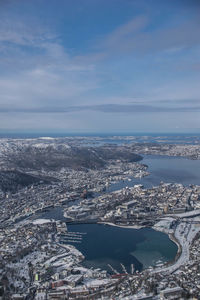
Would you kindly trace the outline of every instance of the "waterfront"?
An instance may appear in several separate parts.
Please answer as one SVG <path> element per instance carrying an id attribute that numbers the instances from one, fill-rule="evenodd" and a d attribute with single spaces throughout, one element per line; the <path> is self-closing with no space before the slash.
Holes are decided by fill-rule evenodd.
<path id="1" fill-rule="evenodd" d="M 144 158 L 143 163 L 148 165 L 148 170 L 151 172 L 149 176 L 144 178 L 145 181 L 144 184 L 147 183 L 155 185 L 159 184 L 160 181 L 174 183 L 180 183 L 184 185 L 188 185 L 193 184 L 200 185 L 200 160 L 193 160 L 185 158 L 178 157 L 160 156 L 151 156 L 153 155 L 147 156 L 147 154 Z"/>
<path id="2" fill-rule="evenodd" d="M 135 229 L 133 228 L 125 228 L 100 224 L 79 224 L 75 225 L 68 225 L 68 232 L 76 232 L 87 233 L 82 236 L 82 240 L 78 243 L 70 243 L 82 252 L 85 257 L 83 265 L 89 268 L 97 268 L 106 269 L 107 271 L 111 271 L 107 264 L 112 265 L 118 272 L 123 273 L 120 263 L 123 263 L 129 273 L 130 271 L 131 264 L 134 264 L 136 270 L 140 271 L 145 268 L 156 265 L 158 263 L 170 262 L 175 258 L 178 248 L 176 244 L 170 240 L 167 234 L 148 228 Z M 57 220 L 65 221 L 66 220 L 63 216 L 62 208 L 58 207 L 54 208 L 35 216 L 34 219 L 43 218 L 49 219 L 50 218 Z M 69 244 L 68 240 L 65 244 Z"/>
<path id="3" fill-rule="evenodd" d="M 155 265 L 159 261 L 164 262 L 173 260 L 176 256 L 177 246 L 170 240 L 166 234 L 158 232 L 148 228 L 144 228 L 139 230 L 135 229 L 129 229 L 92 224 L 82 224 L 77 225 L 70 225 L 68 230 L 73 231 L 87 232 L 87 236 L 84 236 L 81 244 L 73 244 L 85 255 L 84 265 L 88 267 L 98 267 L 109 270 L 108 265 L 109 264 L 122 273 L 120 263 L 124 264 L 128 272 L 130 272 L 130 266 L 133 262 L 137 270 Z M 117 190 L 127 186 L 131 187 L 135 184 L 142 184 L 146 189 L 156 185 L 159 185 L 161 181 L 168 182 L 177 182 L 186 185 L 200 183 L 200 160 L 193 161 L 185 158 L 145 155 L 142 163 L 147 164 L 150 175 L 141 179 L 131 178 L 131 181 L 127 180 L 111 184 L 107 190 L 109 192 Z M 50 218 L 64 221 L 63 212 L 61 207 L 56 207 L 40 214 L 34 217 L 46 218 Z"/>
<path id="4" fill-rule="evenodd" d="M 108 187 L 107 192 L 111 192 L 122 188 L 127 186 L 131 187 L 136 184 L 142 184 L 146 188 L 150 188 L 153 186 L 159 185 L 161 181 L 165 182 L 176 183 L 180 183 L 187 186 L 193 184 L 200 185 L 200 160 L 193 160 L 185 158 L 179 157 L 174 157 L 154 155 L 144 155 L 141 163 L 146 164 L 151 175 L 145 177 L 139 178 L 130 178 L 130 180 L 122 181 L 113 184 Z"/>
<path id="5" fill-rule="evenodd" d="M 171 241 L 167 234 L 148 228 L 137 229 L 127 228 L 122 228 L 117 226 L 113 226 L 98 224 L 79 224 L 75 225 L 68 225 L 68 231 L 73 232 L 81 232 L 86 234 L 82 235 L 82 240 L 78 243 L 70 243 L 79 249 L 85 257 L 83 265 L 89 268 L 99 268 L 111 271 L 107 264 L 109 264 L 120 273 L 124 272 L 120 264 L 121 262 L 130 273 L 131 269 L 131 264 L 134 264 L 136 270 L 140 271 L 145 268 L 156 265 L 158 263 L 170 262 L 170 261 L 174 260 L 178 249 L 177 245 Z M 66 220 L 63 216 L 63 211 L 61 207 L 56 207 L 54 208 L 34 216 L 34 219 L 43 218 L 65 221 Z M 67 240 L 65 244 L 70 244 Z"/>
<path id="6" fill-rule="evenodd" d="M 142 293 L 156 292 L 154 287 L 163 279 L 159 286 L 161 290 L 168 287 L 173 288 L 170 283 L 172 276 L 180 291 L 179 282 L 180 272 L 185 268 L 186 281 L 190 280 L 190 274 L 188 270 L 192 269 L 195 277 L 198 281 L 198 242 L 193 249 L 193 238 L 199 234 L 200 194 L 200 185 L 193 185 L 199 183 L 200 160 L 190 160 L 176 155 L 194 158 L 200 158 L 200 148 L 192 146 L 176 146 L 152 147 L 140 146 L 135 148 L 135 153 L 146 153 L 143 160 L 138 161 L 136 156 L 132 156 L 134 148 L 106 146 L 104 150 L 100 149 L 73 148 L 64 142 L 48 140 L 44 144 L 43 139 L 38 145 L 45 149 L 45 162 L 47 169 L 27 171 L 29 175 L 30 185 L 19 188 L 18 184 L 25 174 L 7 170 L 2 172 L 2 188 L 15 184 L 16 192 L 1 193 L 3 207 L 1 223 L 3 224 L 1 233 L 3 237 L 1 252 L 3 267 L 9 278 L 10 283 L 20 281 L 20 285 L 16 286 L 14 291 L 27 291 L 27 286 L 32 286 L 35 274 L 41 288 L 49 287 L 48 295 L 59 292 L 61 285 L 63 293 L 79 296 L 80 291 L 89 295 L 96 289 L 98 294 L 120 296 L 124 290 L 131 294 L 140 293 L 142 287 Z M 40 157 L 41 152 L 37 144 L 31 139 L 33 156 Z M 93 169 L 99 161 L 97 158 L 100 154 L 107 158 L 105 166 Z M 11 152 L 15 151 L 16 158 L 22 159 L 21 150 L 17 151 L 10 142 Z M 38 177 L 40 181 L 35 183 L 31 181 L 30 174 Z M 86 155 L 86 166 L 80 159 L 83 151 Z M 56 170 L 51 168 L 52 162 L 58 166 Z M 62 161 L 55 161 L 57 155 L 62 157 Z M 195 264 L 191 266 L 193 257 L 197 257 Z M 35 161 L 32 156 L 24 162 Z M 19 148 L 28 146 L 22 141 Z M 8 168 L 6 157 L 4 157 L 5 168 Z M 62 149 L 66 152 L 64 161 Z M 30 262 L 33 270 L 28 270 Z M 6 150 L 9 144 L 3 144 Z M 28 285 L 23 281 L 27 277 Z M 107 275 L 106 271 L 110 272 L 112 276 Z M 45 182 L 48 177 L 51 181 Z M 132 162 L 132 157 L 137 160 Z M 42 291 L 38 288 L 38 294 Z M 66 160 L 69 165 L 65 166 Z M 148 285 L 153 282 L 153 286 Z"/>
<path id="7" fill-rule="evenodd" d="M 135 229 L 117 227 L 113 226 L 94 224 L 81 224 L 79 225 L 68 225 L 68 231 L 79 232 L 86 232 L 87 234 L 83 236 L 82 242 L 78 244 L 74 244 L 78 250 L 82 252 L 85 257 L 83 264 L 84 266 L 89 267 L 105 269 L 111 271 L 107 264 L 112 265 L 118 272 L 123 273 L 120 263 L 123 264 L 129 273 L 131 272 L 131 264 L 134 264 L 136 270 L 140 271 L 144 268 L 148 268 L 149 266 L 153 266 L 158 262 L 164 262 L 173 260 L 175 258 L 177 251 L 177 245 L 171 241 L 167 235 L 149 228 Z"/>

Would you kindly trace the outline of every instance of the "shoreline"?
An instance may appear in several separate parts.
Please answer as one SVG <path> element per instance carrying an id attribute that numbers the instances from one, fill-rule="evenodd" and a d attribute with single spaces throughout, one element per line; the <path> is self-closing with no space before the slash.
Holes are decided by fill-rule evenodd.
<path id="1" fill-rule="evenodd" d="M 163 264 L 163 268 L 172 266 L 177 262 L 180 257 L 182 253 L 182 246 L 178 240 L 174 235 L 174 233 L 170 233 L 165 231 L 158 228 L 154 228 L 154 226 L 149 227 L 145 226 L 131 225 L 125 226 L 127 225 L 119 225 L 109 222 L 98 222 L 98 224 L 100 224 L 105 225 L 118 227 L 123 228 L 135 229 L 150 228 L 156 231 L 161 232 L 162 232 L 168 235 L 169 239 L 177 245 L 178 249 L 176 255 L 173 260 L 164 262 Z M 148 268 L 144 268 L 141 272 L 145 270 L 149 270 L 147 269 L 151 267 L 156 271 L 157 268 L 154 266 L 149 266 Z"/>
<path id="2" fill-rule="evenodd" d="M 165 232 L 174 243 L 178 246 L 178 250 L 176 256 L 173 261 L 172 261 L 160 268 L 155 268 L 153 271 L 154 273 L 165 272 L 173 273 L 177 271 L 181 266 L 187 264 L 190 260 L 190 247 L 192 244 L 194 240 L 200 231 L 200 226 L 199 228 L 195 228 L 192 223 L 188 232 L 184 233 L 184 237 L 180 232 L 180 226 L 184 224 L 184 220 L 183 222 L 178 224 L 173 233 L 169 232 L 158 227 L 154 228 L 156 230 L 160 231 Z M 194 219 L 196 218 L 195 216 Z"/>
<path id="3" fill-rule="evenodd" d="M 151 227 L 153 229 L 159 232 L 162 232 L 168 235 L 169 239 L 177 245 L 178 249 L 176 255 L 173 260 L 163 263 L 163 268 L 173 266 L 178 260 L 181 257 L 182 253 L 182 246 L 178 239 L 177 240 L 174 234 L 175 233 L 170 233 L 161 229 L 159 231 L 159 228 Z M 156 266 L 154 270 L 155 272 L 156 270 Z"/>
<path id="4" fill-rule="evenodd" d="M 112 226 L 117 227 L 123 228 L 128 229 L 126 228 L 131 229 L 138 229 L 147 228 L 149 227 L 134 225 L 127 225 L 127 226 L 125 225 L 121 225 L 115 224 L 111 222 L 97 222 L 97 224 L 104 225 Z"/>
<path id="5" fill-rule="evenodd" d="M 155 266 L 151 265 L 147 267 L 142 269 L 141 272 L 142 272 L 151 268 L 153 273 L 166 272 L 173 273 L 176 271 L 189 260 L 190 253 L 189 248 L 192 242 L 196 236 L 200 231 L 200 227 L 193 232 L 191 227 L 191 234 L 189 230 L 190 235 L 187 241 L 182 240 L 181 236 L 177 235 L 177 230 L 178 232 L 181 222 L 173 231 L 169 232 L 168 228 L 163 228 L 159 226 L 151 226 L 125 225 L 115 224 L 111 222 L 98 222 L 95 224 L 112 226 L 127 229 L 136 229 L 138 230 L 144 228 L 150 228 L 156 231 L 161 232 L 167 234 L 170 240 L 177 245 L 178 248 L 175 257 L 171 260 L 164 262 L 163 263 L 162 267 Z M 40 219 L 37 221 L 37 219 L 32 222 L 37 222 L 43 221 L 48 222 L 52 220 L 44 219 L 45 220 Z M 187 256 L 185 258 L 185 252 L 187 252 Z M 84 257 L 82 261 L 86 260 L 85 259 Z M 75 245 L 75 249 L 77 249 L 76 247 Z"/>
<path id="6" fill-rule="evenodd" d="M 150 228 L 156 231 L 161 232 L 162 232 L 168 235 L 169 239 L 176 244 L 178 248 L 175 256 L 172 260 L 164 262 L 162 267 L 150 266 L 146 268 L 144 268 L 141 272 L 145 271 L 143 270 L 148 270 L 148 268 L 153 268 L 153 272 L 156 272 L 154 273 L 165 271 L 166 268 L 173 268 L 181 257 L 183 253 L 183 246 L 180 241 L 175 236 L 175 231 L 172 233 L 162 229 L 158 227 L 150 226 L 152 227 L 133 225 L 126 226 L 122 225 L 118 225 L 110 222 L 98 222 L 98 224 L 99 224 L 118 227 L 123 228 L 135 229 Z M 200 229 L 199 230 L 200 232 Z"/>

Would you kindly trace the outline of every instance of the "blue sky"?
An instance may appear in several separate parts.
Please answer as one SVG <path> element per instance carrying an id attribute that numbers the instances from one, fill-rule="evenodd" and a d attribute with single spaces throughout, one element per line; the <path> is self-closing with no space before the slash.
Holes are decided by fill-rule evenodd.
<path id="1" fill-rule="evenodd" d="M 118 133 L 133 132 L 200 132 L 200 2 L 196 0 L 63 0 L 17 0 L 1 0 L 0 5 L 0 132 L 13 131 L 30 132 L 114 132 Z"/>

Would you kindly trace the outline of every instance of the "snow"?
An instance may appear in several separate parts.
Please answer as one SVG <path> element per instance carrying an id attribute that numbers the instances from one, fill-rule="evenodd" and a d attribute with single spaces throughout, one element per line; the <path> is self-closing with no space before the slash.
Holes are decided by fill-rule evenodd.
<path id="1" fill-rule="evenodd" d="M 200 230 L 200 226 L 196 226 L 198 225 L 192 222 L 199 222 L 199 216 L 188 219 L 190 218 L 181 221 L 177 226 L 175 230 L 174 235 L 177 240 L 179 244 L 179 251 L 181 251 L 179 258 L 175 262 L 174 264 L 168 267 L 158 268 L 153 271 L 153 273 L 165 272 L 170 273 L 174 272 L 178 270 L 180 266 L 184 265 L 189 262 L 190 251 L 189 250 L 191 244 L 193 240 L 196 235 Z"/>
<path id="2" fill-rule="evenodd" d="M 200 215 L 200 209 L 197 209 L 195 210 L 184 213 L 176 214 L 172 215 L 178 217 L 182 218 L 196 216 Z"/>
<path id="3" fill-rule="evenodd" d="M 45 300 L 46 298 L 46 293 L 42 292 L 38 292 L 35 297 L 35 300 Z"/>
<path id="4" fill-rule="evenodd" d="M 153 229 L 167 233 L 170 233 L 174 231 L 172 230 L 170 230 L 170 226 L 171 224 L 174 220 L 175 219 L 171 217 L 167 217 L 160 220 L 160 221 L 153 226 Z"/>
<path id="5" fill-rule="evenodd" d="M 111 283 L 111 280 L 109 279 L 101 279 L 103 280 L 97 279 L 93 279 L 89 280 L 84 284 L 88 287 L 92 287 L 104 285 Z"/>
<path id="6" fill-rule="evenodd" d="M 123 228 L 136 229 L 140 229 L 144 227 L 145 226 L 133 225 L 122 225 L 116 224 L 109 222 L 98 222 L 99 224 L 103 224 L 107 225 L 112 226 Z"/>
<path id="7" fill-rule="evenodd" d="M 34 144 L 32 146 L 39 149 L 43 149 L 48 148 L 50 144 L 38 143 Z"/>
<path id="8" fill-rule="evenodd" d="M 71 254 L 75 256 L 82 256 L 83 258 L 83 254 L 72 245 L 68 245 L 64 244 L 60 245 L 62 244 L 59 244 L 61 247 L 67 249 L 69 251 L 70 251 Z"/>
<path id="9" fill-rule="evenodd" d="M 32 223 L 35 225 L 40 225 L 52 222 L 51 220 L 47 219 L 36 219 L 38 220 L 34 220 Z"/>
<path id="10" fill-rule="evenodd" d="M 60 146 L 61 146 L 66 149 L 71 149 L 71 147 L 67 144 L 62 144 L 61 142 L 61 144 L 49 142 L 43 143 L 39 141 L 40 142 L 32 144 L 32 147 L 39 149 L 44 149 L 50 147 L 54 149 L 56 149 Z"/>

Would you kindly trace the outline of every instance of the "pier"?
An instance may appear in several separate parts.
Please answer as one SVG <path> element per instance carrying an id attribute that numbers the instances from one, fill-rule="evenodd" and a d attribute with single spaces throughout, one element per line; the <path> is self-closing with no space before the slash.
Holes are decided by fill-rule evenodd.
<path id="1" fill-rule="evenodd" d="M 84 232 L 83 233 L 81 232 L 67 232 L 64 234 L 60 235 L 60 242 L 63 243 L 81 243 L 83 238 L 83 235 L 88 234 Z"/>

